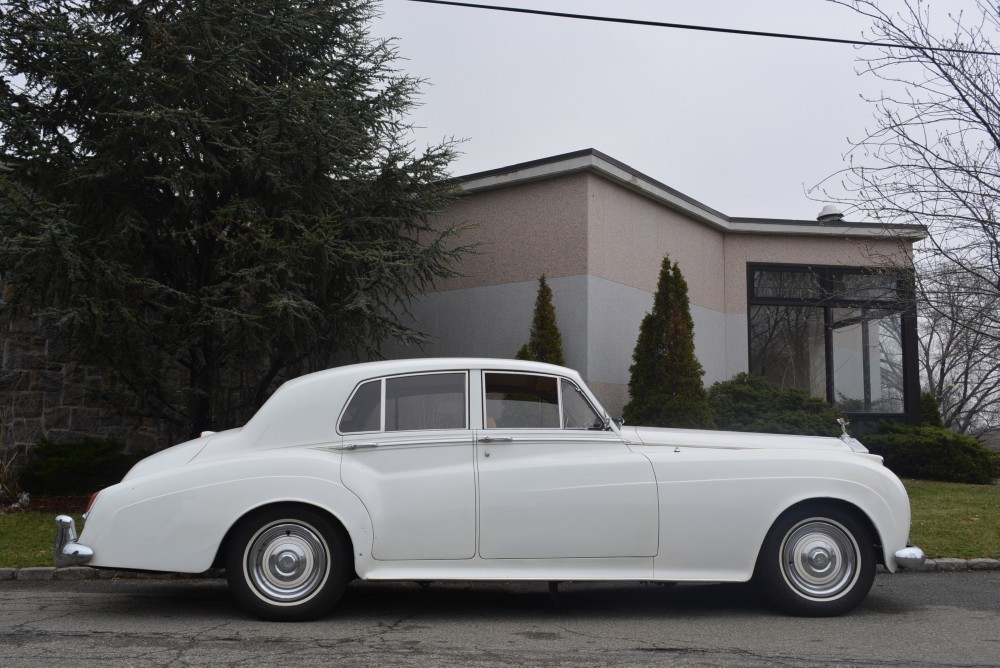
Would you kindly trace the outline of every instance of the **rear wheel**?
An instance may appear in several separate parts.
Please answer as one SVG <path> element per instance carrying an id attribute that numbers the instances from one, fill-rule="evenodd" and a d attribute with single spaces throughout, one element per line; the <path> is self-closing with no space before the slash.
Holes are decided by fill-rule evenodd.
<path id="1" fill-rule="evenodd" d="M 781 517 L 770 530 L 759 556 L 755 577 L 776 606 L 789 613 L 807 616 L 833 616 L 843 614 L 853 609 L 866 597 L 873 583 L 875 571 L 875 545 L 870 529 L 850 512 L 841 508 L 812 506 L 792 510 Z"/>
<path id="2" fill-rule="evenodd" d="M 350 551 L 342 530 L 327 516 L 308 507 L 277 506 L 265 509 L 242 520 L 232 531 L 226 553 L 226 576 L 233 595 L 242 604 L 261 618 L 278 621 L 295 621 L 313 619 L 329 611 L 344 592 L 350 571 Z"/>

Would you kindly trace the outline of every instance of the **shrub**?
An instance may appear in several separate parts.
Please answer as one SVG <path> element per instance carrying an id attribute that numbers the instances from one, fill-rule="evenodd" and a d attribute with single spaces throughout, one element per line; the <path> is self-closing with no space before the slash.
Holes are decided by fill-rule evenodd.
<path id="1" fill-rule="evenodd" d="M 0 451 L 0 507 L 17 500 L 21 491 L 17 481 L 15 464 L 17 458 L 15 453 L 9 453 L 4 449 Z"/>
<path id="2" fill-rule="evenodd" d="M 702 379 L 704 370 L 695 353 L 693 320 L 691 315 L 687 284 L 677 263 L 672 263 L 666 255 L 662 262 L 652 309 L 642 320 L 630 370 L 629 391 L 630 399 L 623 409 L 623 417 L 628 423 L 653 427 L 710 428 L 714 426 Z"/>
<path id="3" fill-rule="evenodd" d="M 119 443 L 109 440 L 88 437 L 78 441 L 56 442 L 43 438 L 33 450 L 19 474 L 20 487 L 33 494 L 54 496 L 88 494 L 120 481 L 125 474 L 145 454 L 125 453 Z"/>
<path id="4" fill-rule="evenodd" d="M 945 427 L 940 410 L 940 406 L 938 401 L 930 392 L 925 392 L 921 394 L 921 424 L 925 426 L 938 427 Z"/>
<path id="5" fill-rule="evenodd" d="M 708 391 L 708 399 L 718 428 L 735 431 L 835 436 L 842 433 L 837 421 L 841 414 L 824 400 L 813 396 L 801 389 L 781 387 L 770 382 L 764 377 L 741 372 L 729 380 L 716 383 Z"/>
<path id="6" fill-rule="evenodd" d="M 900 476 L 939 481 L 978 484 L 990 484 L 994 477 L 992 453 L 975 438 L 953 432 L 945 428 L 926 426 L 912 426 L 886 422 L 881 425 L 878 431 L 866 437 L 864 442 L 871 452 L 884 457 L 885 465 Z"/>

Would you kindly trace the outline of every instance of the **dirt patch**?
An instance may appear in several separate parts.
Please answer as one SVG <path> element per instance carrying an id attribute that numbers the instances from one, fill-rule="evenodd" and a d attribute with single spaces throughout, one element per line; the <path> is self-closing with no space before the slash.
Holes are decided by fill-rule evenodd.
<path id="1" fill-rule="evenodd" d="M 26 510 L 38 512 L 49 512 L 55 514 L 64 514 L 62 513 L 74 514 L 83 513 L 86 509 L 87 504 L 89 500 L 89 496 L 31 496 L 29 505 Z"/>

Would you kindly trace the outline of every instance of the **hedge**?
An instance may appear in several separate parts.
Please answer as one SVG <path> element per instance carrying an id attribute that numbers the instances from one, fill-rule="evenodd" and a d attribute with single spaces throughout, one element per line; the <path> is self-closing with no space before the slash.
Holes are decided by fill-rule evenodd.
<path id="1" fill-rule="evenodd" d="M 147 453 L 126 453 L 117 441 L 88 437 L 78 441 L 57 442 L 43 438 L 32 451 L 29 458 L 18 474 L 20 487 L 31 494 L 48 496 L 79 495 L 89 494 L 120 481 L 132 466 Z"/>
<path id="2" fill-rule="evenodd" d="M 784 388 L 770 382 L 764 377 L 741 372 L 729 380 L 716 383 L 708 391 L 709 404 L 714 415 L 716 426 L 720 429 L 749 432 L 836 436 L 842 432 L 837 421 L 841 414 L 824 400 L 813 396 L 804 390 L 793 388 Z"/>
<path id="3" fill-rule="evenodd" d="M 878 431 L 864 438 L 864 443 L 872 453 L 880 455 L 884 458 L 886 466 L 902 477 L 951 482 L 981 484 L 990 484 L 996 476 L 994 470 L 994 454 L 974 438 L 953 432 L 946 428 L 927 426 L 911 426 L 887 422 L 882 424 Z"/>

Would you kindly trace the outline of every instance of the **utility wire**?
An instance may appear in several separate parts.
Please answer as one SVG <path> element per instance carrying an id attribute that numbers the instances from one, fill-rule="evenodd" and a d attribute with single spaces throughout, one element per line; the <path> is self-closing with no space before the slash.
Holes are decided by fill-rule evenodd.
<path id="1" fill-rule="evenodd" d="M 998 52 L 954 48 L 899 44 L 780 33 L 734 29 L 633 19 L 558 12 L 524 8 L 499 6 L 446 0 L 407 0 L 413 2 L 515 13 L 624 24 L 740 35 L 832 43 L 853 45 L 903 49 L 921 51 L 993 56 L 1000 56 Z"/>

